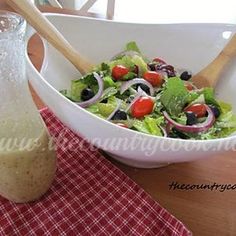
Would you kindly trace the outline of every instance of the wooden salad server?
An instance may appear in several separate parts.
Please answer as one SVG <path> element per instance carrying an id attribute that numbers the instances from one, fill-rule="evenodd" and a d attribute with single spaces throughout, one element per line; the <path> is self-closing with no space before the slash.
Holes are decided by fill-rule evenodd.
<path id="1" fill-rule="evenodd" d="M 25 18 L 32 27 L 45 39 L 60 52 L 79 70 L 82 75 L 83 75 L 91 70 L 93 66 L 92 63 L 88 62 L 80 53 L 76 51 L 64 37 L 42 13 L 38 9 L 30 0 L 6 0 L 7 3 L 17 12 Z"/>

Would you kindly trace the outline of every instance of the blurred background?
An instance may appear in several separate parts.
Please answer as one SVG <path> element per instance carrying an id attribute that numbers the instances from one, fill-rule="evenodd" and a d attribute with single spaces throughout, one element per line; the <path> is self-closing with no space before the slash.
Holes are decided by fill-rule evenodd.
<path id="1" fill-rule="evenodd" d="M 54 6 L 79 10 L 82 12 L 91 12 L 105 15 L 109 19 L 113 19 L 119 21 L 139 22 L 148 23 L 164 23 L 203 22 L 232 23 L 236 23 L 236 15 L 235 11 L 236 7 L 236 1 L 232 0 L 217 1 L 207 0 L 190 1 L 188 0 L 167 0 L 163 1 L 153 0 L 103 0 L 35 0 L 35 4 L 50 4 Z"/>

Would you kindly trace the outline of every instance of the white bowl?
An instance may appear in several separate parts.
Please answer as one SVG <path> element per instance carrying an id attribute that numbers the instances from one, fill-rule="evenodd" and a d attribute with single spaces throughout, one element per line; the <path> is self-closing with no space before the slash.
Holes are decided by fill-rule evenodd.
<path id="1" fill-rule="evenodd" d="M 44 42 L 45 50 L 45 56 L 41 73 L 38 73 L 27 57 L 27 70 L 30 81 L 37 92 L 42 99 L 61 121 L 76 133 L 87 139 L 87 140 L 110 154 L 119 161 L 134 167 L 151 168 L 171 163 L 191 161 L 212 156 L 233 148 L 236 140 L 235 136 L 220 139 L 203 141 L 199 140 L 182 140 L 169 138 L 157 137 L 125 129 L 101 119 L 79 107 L 61 95 L 58 91 L 70 87 L 70 81 L 80 76 L 77 70 L 61 55 L 51 46 Z M 161 57 L 178 68 L 188 68 L 194 73 L 198 71 L 210 62 L 219 52 L 227 42 L 232 33 L 236 31 L 235 25 L 217 24 L 147 24 L 122 23 L 74 16 L 51 14 L 45 14 L 48 18 L 78 51 L 84 55 L 95 64 L 108 60 L 115 54 L 123 49 L 124 45 L 128 42 L 134 40 L 145 54 L 148 58 Z M 236 110 L 236 101 L 234 92 L 236 87 L 236 70 L 231 66 L 222 80 L 216 90 L 219 97 L 232 104 L 235 112 Z"/>

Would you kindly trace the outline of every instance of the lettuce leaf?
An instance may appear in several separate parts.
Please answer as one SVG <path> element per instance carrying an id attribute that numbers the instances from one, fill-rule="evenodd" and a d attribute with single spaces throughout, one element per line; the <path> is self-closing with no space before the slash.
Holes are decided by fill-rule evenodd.
<path id="1" fill-rule="evenodd" d="M 189 95 L 188 91 L 184 85 L 184 83 L 180 78 L 176 77 L 173 77 L 168 79 L 164 88 L 164 90 L 160 98 L 161 102 L 169 114 L 176 117 L 181 113 L 184 107 L 188 101 L 188 95 Z"/>
<path id="2" fill-rule="evenodd" d="M 213 105 L 220 109 L 220 107 L 216 99 L 215 98 L 214 89 L 212 88 L 207 87 L 195 92 L 197 91 L 191 91 L 189 94 L 188 102 L 189 104 L 202 103 L 202 104 L 205 103 L 211 105 Z"/>
<path id="3" fill-rule="evenodd" d="M 140 71 L 141 75 L 142 74 L 148 70 L 147 64 L 141 56 L 136 55 L 132 56 L 133 57 L 126 55 L 128 56 L 124 56 L 121 58 L 110 62 L 109 65 L 111 69 L 111 71 L 113 67 L 117 65 L 122 65 L 130 69 L 130 71 L 134 70 L 136 64 L 139 67 Z"/>
<path id="4" fill-rule="evenodd" d="M 111 87 L 117 88 L 115 87 L 117 87 L 117 83 L 114 82 L 112 78 L 113 77 L 106 75 L 108 76 L 103 77 L 104 85 L 104 89 Z"/>
<path id="5" fill-rule="evenodd" d="M 70 95 L 72 100 L 78 102 L 82 101 L 81 100 L 81 94 L 82 90 L 88 87 L 88 85 L 83 82 L 81 81 L 83 80 L 73 80 L 71 83 L 71 90 Z"/>
<path id="6" fill-rule="evenodd" d="M 109 65 L 111 69 L 111 71 L 113 67 L 117 65 L 122 65 L 126 67 L 132 69 L 130 70 L 134 69 L 135 65 L 136 64 L 132 61 L 132 57 L 128 56 L 123 56 L 122 58 L 109 62 Z"/>
<path id="7" fill-rule="evenodd" d="M 107 103 L 97 103 L 98 109 L 98 113 L 105 117 L 107 117 L 113 112 L 117 105 L 117 100 L 115 96 L 110 96 L 108 99 Z"/>
<path id="8" fill-rule="evenodd" d="M 148 72 L 148 67 L 146 62 L 145 61 L 141 56 L 135 55 L 132 57 L 132 62 L 139 67 L 139 72 L 142 76 L 147 70 Z"/>
<path id="9" fill-rule="evenodd" d="M 60 93 L 64 96 L 70 100 L 74 102 L 77 102 L 71 98 L 71 92 L 69 90 L 65 89 L 64 90 L 60 90 Z"/>
<path id="10" fill-rule="evenodd" d="M 142 53 L 141 52 L 135 41 L 130 41 L 132 42 L 127 43 L 125 49 L 125 50 L 130 51 L 134 51 L 138 53 Z"/>
<path id="11" fill-rule="evenodd" d="M 107 103 L 98 103 L 97 105 L 98 109 L 98 113 L 105 117 L 107 117 L 113 112 L 116 107 L 116 105 L 115 104 Z"/>
<path id="12" fill-rule="evenodd" d="M 80 98 L 82 90 L 88 87 L 92 89 L 94 92 L 96 94 L 98 90 L 98 85 L 97 81 L 92 73 L 90 73 L 77 80 L 72 80 L 71 85 L 70 97 L 73 101 L 80 102 L 81 100 L 81 98 Z"/>
<path id="13" fill-rule="evenodd" d="M 231 105 L 224 102 L 216 102 L 219 104 L 221 112 L 221 114 L 216 121 L 213 127 L 206 132 L 205 134 L 201 134 L 200 139 L 208 139 L 221 138 L 226 137 L 235 132 L 236 132 L 236 115 L 234 115 L 232 109 Z"/>
<path id="14" fill-rule="evenodd" d="M 100 63 L 102 64 L 97 65 L 93 68 L 93 72 L 94 71 L 101 75 L 105 76 L 110 74 L 111 70 L 110 65 L 109 67 L 109 63 L 105 62 Z"/>
<path id="15" fill-rule="evenodd" d="M 104 90 L 102 95 L 100 99 L 98 100 L 101 101 L 107 99 L 110 97 L 114 96 L 118 91 L 117 89 L 113 87 L 110 87 Z"/>
<path id="16" fill-rule="evenodd" d="M 232 106 L 229 104 L 222 101 L 218 101 L 220 108 L 221 108 L 222 114 L 224 114 L 228 112 L 232 111 Z"/>
<path id="17" fill-rule="evenodd" d="M 232 106 L 230 104 L 223 102 L 219 102 L 219 103 L 221 110 L 221 114 L 217 120 L 216 125 L 218 126 L 216 127 L 231 129 L 233 133 L 236 128 L 236 116 L 233 112 L 232 110 Z M 229 131 L 228 129 L 227 133 Z"/>
<path id="18" fill-rule="evenodd" d="M 202 93 L 204 96 L 206 104 L 213 105 L 219 108 L 220 110 L 220 107 L 216 99 L 215 98 L 214 89 L 212 88 L 207 87 L 203 89 Z"/>
<path id="19" fill-rule="evenodd" d="M 135 119 L 133 123 L 133 127 L 137 130 L 144 133 L 149 134 L 151 134 L 157 136 L 163 136 L 161 129 L 159 128 L 160 122 L 161 124 L 163 120 L 162 117 L 158 118 L 154 118 L 147 116 L 142 120 Z"/>

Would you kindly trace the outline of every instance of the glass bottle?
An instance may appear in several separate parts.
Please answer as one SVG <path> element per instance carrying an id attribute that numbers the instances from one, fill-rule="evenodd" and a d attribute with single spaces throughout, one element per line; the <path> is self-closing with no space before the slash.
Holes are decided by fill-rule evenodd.
<path id="1" fill-rule="evenodd" d="M 27 202 L 35 200 L 42 196 L 49 188 L 54 178 L 56 167 L 56 158 L 55 151 L 51 145 L 51 139 L 44 123 L 32 99 L 29 89 L 26 77 L 25 60 L 25 44 L 24 40 L 26 24 L 25 20 L 20 16 L 14 13 L 4 11 L 0 11 L 0 93 L 1 97 L 0 104 L 0 195 L 14 202 Z"/>

